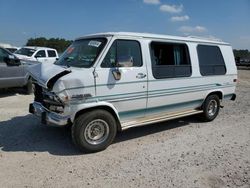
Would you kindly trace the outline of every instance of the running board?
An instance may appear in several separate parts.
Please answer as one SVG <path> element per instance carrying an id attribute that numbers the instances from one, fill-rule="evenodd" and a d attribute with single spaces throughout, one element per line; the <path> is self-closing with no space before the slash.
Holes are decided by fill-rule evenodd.
<path id="1" fill-rule="evenodd" d="M 181 112 L 168 114 L 164 115 L 152 116 L 148 118 L 139 118 L 133 121 L 123 122 L 121 124 L 122 130 L 125 130 L 129 128 L 135 127 L 142 126 L 155 123 L 161 122 L 163 121 L 175 119 L 192 115 L 198 114 L 204 112 L 201 110 L 191 110 L 187 111 L 183 111 Z"/>

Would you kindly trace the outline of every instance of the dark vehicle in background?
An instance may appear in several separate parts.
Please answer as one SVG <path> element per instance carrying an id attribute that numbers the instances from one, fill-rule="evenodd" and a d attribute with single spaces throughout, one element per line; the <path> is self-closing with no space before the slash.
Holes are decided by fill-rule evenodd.
<path id="1" fill-rule="evenodd" d="M 241 66 L 250 67 L 250 59 L 247 58 L 243 59 L 239 58 L 241 57 L 237 57 L 235 58 L 236 66 Z"/>
<path id="2" fill-rule="evenodd" d="M 33 90 L 32 85 L 31 78 L 26 70 L 28 66 L 35 64 L 39 63 L 38 62 L 28 61 L 23 61 L 18 58 L 6 49 L 0 47 L 0 89 L 6 88 L 19 87 L 24 87 L 26 91 L 27 95 L 28 94 L 32 93 Z"/>

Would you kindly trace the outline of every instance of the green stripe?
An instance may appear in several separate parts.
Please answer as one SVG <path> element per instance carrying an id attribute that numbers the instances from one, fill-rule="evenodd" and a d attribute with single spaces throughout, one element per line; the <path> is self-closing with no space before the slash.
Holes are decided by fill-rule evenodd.
<path id="1" fill-rule="evenodd" d="M 174 80 L 192 79 L 200 78 L 204 78 L 215 77 L 213 76 L 207 76 L 205 77 L 200 76 L 196 77 L 187 77 L 171 78 L 162 79 L 146 80 L 137 81 L 123 82 L 118 82 L 102 84 L 97 84 L 96 87 L 109 86 L 116 85 L 131 84 L 147 82 L 164 82 Z M 60 93 L 66 90 L 76 89 L 80 89 L 85 88 L 95 87 L 95 85 L 87 85 L 89 86 L 85 86 L 77 87 L 67 88 L 57 93 Z M 237 76 L 234 74 L 229 74 L 225 75 L 215 75 L 216 77 L 220 76 L 220 77 L 224 76 L 222 77 L 229 76 Z"/>
<path id="2" fill-rule="evenodd" d="M 206 84 L 204 85 L 197 85 L 193 86 L 181 87 L 168 89 L 164 89 L 156 90 L 148 91 L 144 90 L 146 91 L 137 92 L 127 93 L 115 94 L 111 95 L 97 96 L 99 98 L 105 98 L 117 96 L 132 95 L 144 93 L 150 93 L 163 91 L 167 91 L 172 92 L 178 91 L 188 88 L 192 89 L 191 88 L 203 87 L 214 86 L 219 86 L 219 84 Z"/>
<path id="3" fill-rule="evenodd" d="M 151 98 L 165 96 L 173 95 L 177 94 L 190 93 L 197 92 L 205 90 L 218 89 L 230 87 L 234 86 L 233 85 L 231 86 L 227 85 L 229 86 L 223 86 L 205 87 L 196 89 L 182 90 L 183 91 L 179 90 L 171 91 L 171 89 L 168 90 L 170 91 L 164 90 L 157 90 L 160 91 L 164 91 L 160 93 L 152 93 L 152 95 L 149 91 L 148 95 L 146 95 L 146 91 L 144 92 L 131 93 L 134 94 L 133 96 L 132 96 L 128 94 L 124 94 L 118 95 L 120 94 L 114 95 L 110 95 L 101 97 L 97 96 L 98 97 L 92 97 L 100 100 L 110 100 L 114 102 L 117 100 L 121 99 L 123 101 L 134 100 L 146 98 Z M 138 93 L 144 93 L 144 95 L 140 94 L 137 94 Z M 154 90 L 153 92 L 155 92 Z M 137 95 L 135 95 L 136 93 Z M 127 96 L 124 96 L 125 95 Z M 126 99 L 127 98 L 129 99 Z"/>

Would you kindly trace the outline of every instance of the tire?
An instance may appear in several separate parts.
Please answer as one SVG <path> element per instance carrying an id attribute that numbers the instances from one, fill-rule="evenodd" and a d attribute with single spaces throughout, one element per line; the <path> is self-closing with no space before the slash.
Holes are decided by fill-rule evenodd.
<path id="1" fill-rule="evenodd" d="M 204 102 L 202 106 L 203 113 L 202 115 L 202 119 L 203 121 L 208 122 L 213 121 L 217 116 L 219 112 L 220 106 L 220 100 L 218 96 L 219 95 L 209 95 Z"/>
<path id="2" fill-rule="evenodd" d="M 31 79 L 29 79 L 25 87 L 24 88 L 26 92 L 27 95 L 28 93 L 28 95 L 33 93 L 34 91 L 33 85 Z"/>
<path id="3" fill-rule="evenodd" d="M 74 143 L 81 151 L 86 152 L 94 152 L 101 151 L 107 148 L 113 141 L 116 135 L 117 129 L 116 121 L 112 114 L 104 110 L 92 110 L 94 111 L 87 112 L 79 116 L 75 121 L 71 129 L 72 139 Z"/>

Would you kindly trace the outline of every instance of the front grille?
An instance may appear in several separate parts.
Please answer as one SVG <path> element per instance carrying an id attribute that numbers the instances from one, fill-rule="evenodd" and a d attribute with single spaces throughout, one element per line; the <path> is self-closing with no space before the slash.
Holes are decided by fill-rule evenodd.
<path id="1" fill-rule="evenodd" d="M 65 108 L 63 104 L 57 96 L 52 93 L 48 91 L 44 88 L 37 84 L 35 84 L 34 94 L 35 96 L 34 101 L 41 103 L 44 107 L 52 111 L 59 112 L 63 111 L 62 110 L 58 111 L 57 109 Z M 58 108 L 59 107 L 61 108 Z"/>

